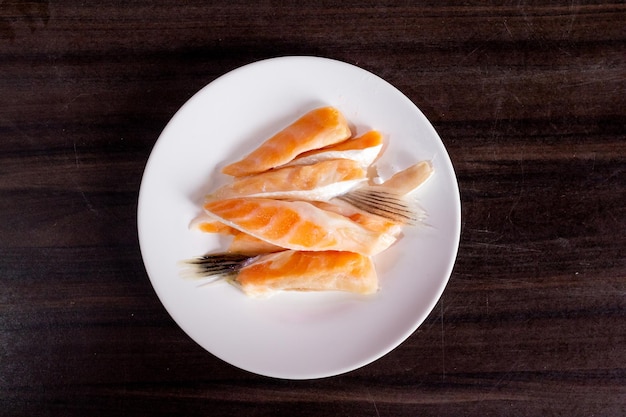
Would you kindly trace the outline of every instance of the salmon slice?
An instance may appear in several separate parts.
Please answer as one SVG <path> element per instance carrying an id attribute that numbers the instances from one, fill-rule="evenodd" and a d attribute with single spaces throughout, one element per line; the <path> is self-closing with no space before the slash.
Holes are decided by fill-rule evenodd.
<path id="1" fill-rule="evenodd" d="M 229 247 L 228 252 L 233 253 L 242 253 L 255 254 L 276 252 L 284 249 L 249 235 L 223 223 L 212 219 L 206 213 L 194 219 L 190 225 L 190 228 L 204 233 L 213 233 L 232 236 L 232 240 Z"/>
<path id="2" fill-rule="evenodd" d="M 331 251 L 318 252 L 285 251 L 267 255 L 241 269 L 236 277 L 235 281 L 248 296 L 257 297 L 267 296 L 279 291 L 293 290 L 302 291 L 346 291 L 361 294 L 372 294 L 378 290 L 378 278 L 371 258 L 351 252 Z"/>
<path id="3" fill-rule="evenodd" d="M 303 152 L 328 146 L 345 140 L 351 136 L 351 131 L 344 116 L 334 107 L 323 107 L 310 111 L 288 126 L 267 140 L 251 153 L 239 161 L 226 166 L 221 170 L 225 174 L 237 177 L 254 174 L 286 164 Z"/>
<path id="4" fill-rule="evenodd" d="M 278 246 L 257 238 L 241 231 L 238 231 L 233 234 L 233 239 L 228 249 L 229 253 L 250 254 L 258 254 L 271 253 L 286 250 L 279 246 Z"/>
<path id="5" fill-rule="evenodd" d="M 322 209 L 342 215 L 370 230 L 371 230 L 377 233 L 382 233 L 393 236 L 399 237 L 402 232 L 402 225 L 398 222 L 373 214 L 360 210 L 348 204 L 334 204 L 327 202 L 313 202 L 314 205 Z"/>
<path id="6" fill-rule="evenodd" d="M 378 291 L 378 279 L 373 262 L 370 257 L 351 252 L 333 251 L 310 252 L 286 250 L 281 252 L 251 257 L 223 254 L 209 255 L 181 262 L 183 276 L 194 278 L 226 279 L 240 288 L 249 297 L 266 297 L 281 291 L 345 291 L 360 294 L 372 294 Z"/>
<path id="7" fill-rule="evenodd" d="M 287 165 L 295 165 L 310 164 L 331 159 L 348 159 L 358 162 L 362 169 L 367 169 L 374 162 L 382 150 L 383 142 L 383 135 L 379 132 L 374 130 L 366 133 L 359 137 L 348 139 L 335 145 L 330 146 L 305 152 L 299 155 Z"/>
<path id="8" fill-rule="evenodd" d="M 252 254 L 269 253 L 284 250 L 282 247 L 264 241 L 223 223 L 219 221 L 213 220 L 205 213 L 203 216 L 199 216 L 192 224 L 193 229 L 206 233 L 214 233 L 233 236 L 233 239 L 228 249 L 229 253 L 247 253 Z M 390 236 L 399 237 L 402 231 L 401 223 L 373 214 L 357 209 L 349 204 L 333 204 L 328 202 L 316 201 L 311 203 L 320 209 L 339 214 L 372 231 L 378 233 L 382 233 Z"/>
<path id="9" fill-rule="evenodd" d="M 316 251 L 339 250 L 354 252 L 369 256 L 376 254 L 387 248 L 396 241 L 396 236 L 373 231 L 339 214 L 330 212 L 303 201 L 292 201 L 258 198 L 234 198 L 207 202 L 204 206 L 205 211 L 216 220 L 243 232 L 277 246 L 294 250 Z"/>
<path id="10" fill-rule="evenodd" d="M 345 193 L 367 180 L 366 172 L 357 162 L 345 159 L 336 159 L 324 161 L 309 165 L 290 166 L 274 169 L 254 175 L 238 178 L 234 181 L 223 186 L 208 196 L 206 200 L 222 199 L 238 197 L 245 197 L 283 198 L 306 200 L 326 200 Z"/>
<path id="11" fill-rule="evenodd" d="M 195 230 L 206 233 L 232 234 L 237 230 L 233 228 L 213 219 L 205 213 L 202 214 L 193 219 L 188 227 L 192 230 Z"/>

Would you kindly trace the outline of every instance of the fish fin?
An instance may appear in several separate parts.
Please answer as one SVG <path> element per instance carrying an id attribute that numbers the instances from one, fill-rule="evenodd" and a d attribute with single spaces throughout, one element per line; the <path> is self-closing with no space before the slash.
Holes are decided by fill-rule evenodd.
<path id="1" fill-rule="evenodd" d="M 364 187 L 349 192 L 337 198 L 361 210 L 396 222 L 413 226 L 418 224 L 424 219 L 424 212 L 415 199 L 405 197 L 390 190 L 378 189 L 375 187 Z"/>
<path id="2" fill-rule="evenodd" d="M 256 258 L 256 255 L 237 254 L 225 253 L 218 253 L 200 256 L 193 258 L 179 261 L 178 265 L 181 269 L 180 274 L 183 278 L 194 279 L 198 279 L 209 278 L 208 283 L 224 279 L 233 280 L 238 273 L 240 269 Z"/>

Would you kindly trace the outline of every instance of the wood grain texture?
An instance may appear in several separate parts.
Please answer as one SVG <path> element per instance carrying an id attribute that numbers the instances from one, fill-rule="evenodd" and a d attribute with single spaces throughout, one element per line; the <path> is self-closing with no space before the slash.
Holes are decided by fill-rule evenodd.
<path id="1" fill-rule="evenodd" d="M 284 416 L 494 416 L 509 415 L 618 416 L 626 414 L 626 18 L 626 6 L 618 2 L 458 2 L 324 1 L 300 5 L 295 2 L 244 2 L 106 1 L 95 3 L 35 0 L 27 2 L 3 1 L 0 6 L 0 416 L 137 416 L 141 415 Z M 461 188 L 463 223 L 459 256 L 448 287 L 426 322 L 400 347 L 374 363 L 345 375 L 316 381 L 273 380 L 240 371 L 205 352 L 179 329 L 158 301 L 143 267 L 136 235 L 136 203 L 143 167 L 159 134 L 174 112 L 201 87 L 229 70 L 262 58 L 300 54 L 325 56 L 356 64 L 388 80 L 415 102 L 435 126 L 450 153 Z"/>

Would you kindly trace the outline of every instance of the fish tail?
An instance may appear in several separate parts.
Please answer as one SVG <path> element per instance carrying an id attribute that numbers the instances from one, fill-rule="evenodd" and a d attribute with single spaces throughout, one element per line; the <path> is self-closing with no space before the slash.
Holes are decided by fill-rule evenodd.
<path id="1" fill-rule="evenodd" d="M 218 253 L 200 256 L 178 262 L 179 267 L 181 267 L 180 275 L 184 278 L 195 279 L 208 279 L 206 284 L 222 279 L 233 280 L 237 275 L 240 269 L 249 264 L 256 256 L 242 254 L 228 253 Z"/>

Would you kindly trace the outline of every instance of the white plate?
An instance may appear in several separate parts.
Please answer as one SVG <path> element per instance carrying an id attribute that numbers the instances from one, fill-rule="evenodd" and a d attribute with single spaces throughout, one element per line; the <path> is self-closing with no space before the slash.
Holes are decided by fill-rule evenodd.
<path id="1" fill-rule="evenodd" d="M 392 85 L 369 72 L 346 63 L 316 57 L 285 57 L 261 61 L 237 69 L 217 79 L 198 92 L 172 118 L 157 141 L 145 169 L 138 201 L 138 233 L 144 263 L 158 297 L 176 322 L 191 338 L 212 354 L 235 366 L 257 374 L 286 379 L 311 379 L 341 374 L 368 364 L 394 349 L 417 329 L 438 301 L 448 281 L 456 257 L 460 234 L 460 202 L 457 182 L 448 154 L 434 129 L 417 107 Z M 281 293 L 267 299 L 250 299 L 226 282 L 200 287 L 179 277 L 176 261 L 225 248 L 225 242 L 215 236 L 193 232 L 188 229 L 189 222 L 199 213 L 203 195 L 227 179 L 219 172 L 221 167 L 242 157 L 267 138 L 307 111 L 321 105 L 333 105 L 343 112 L 358 134 L 368 129 L 377 129 L 385 134 L 389 144 L 378 165 L 386 175 L 421 160 L 433 160 L 435 175 L 416 192 L 428 215 L 428 226 L 406 232 L 402 240 L 375 258 L 381 285 L 380 292 L 371 298 L 344 293 Z"/>

